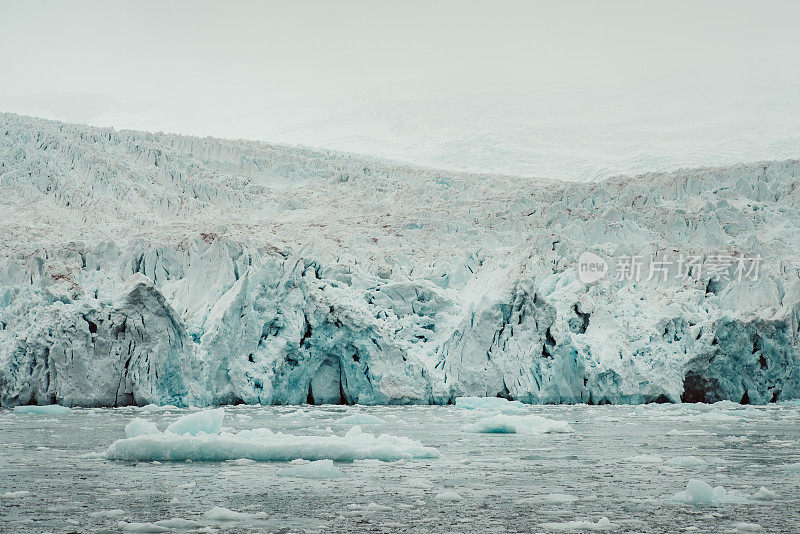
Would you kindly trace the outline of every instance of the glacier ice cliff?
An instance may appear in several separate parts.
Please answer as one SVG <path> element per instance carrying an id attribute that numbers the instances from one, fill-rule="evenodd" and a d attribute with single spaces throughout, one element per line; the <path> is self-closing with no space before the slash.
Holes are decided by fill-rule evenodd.
<path id="1" fill-rule="evenodd" d="M 617 178 L 582 184 L 493 175 L 448 173 L 335 152 L 257 143 L 94 128 L 0 113 L 0 405 L 47 404 L 110 406 L 141 404 L 207 405 L 244 403 L 449 403 L 459 396 L 499 396 L 531 403 L 770 402 L 800 397 L 800 237 L 800 161 L 768 162 Z M 763 259 L 758 279 L 618 280 L 610 276 L 588 285 L 577 277 L 577 258 L 586 249 L 605 255 L 760 255 Z"/>

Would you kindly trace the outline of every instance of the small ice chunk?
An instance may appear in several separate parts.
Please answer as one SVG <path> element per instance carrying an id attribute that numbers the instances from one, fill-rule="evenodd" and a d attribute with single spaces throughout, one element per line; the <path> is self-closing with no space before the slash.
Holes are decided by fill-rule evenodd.
<path id="1" fill-rule="evenodd" d="M 161 411 L 178 411 L 182 409 L 174 405 L 169 404 L 165 405 L 149 404 L 140 408 L 140 411 L 146 412 Z"/>
<path id="2" fill-rule="evenodd" d="M 107 510 L 102 510 L 91 512 L 88 515 L 91 517 L 101 517 L 99 518 L 108 517 L 116 517 L 125 515 L 125 511 L 121 509 L 111 509 Z"/>
<path id="3" fill-rule="evenodd" d="M 639 455 L 628 458 L 628 460 L 633 463 L 648 464 L 657 464 L 662 462 L 664 460 L 658 455 Z"/>
<path id="4" fill-rule="evenodd" d="M 386 422 L 376 416 L 369 414 L 360 413 L 356 413 L 342 418 L 336 421 L 337 423 L 342 424 L 352 424 L 356 425 L 369 424 L 385 424 Z"/>
<path id="5" fill-rule="evenodd" d="M 391 511 L 393 508 L 389 506 L 381 505 L 374 502 L 370 502 L 365 508 L 365 510 L 370 511 L 378 512 L 387 511 Z"/>
<path id="6" fill-rule="evenodd" d="M 524 498 L 514 501 L 518 505 L 529 506 L 533 505 L 546 504 L 558 505 L 559 504 L 570 504 L 579 500 L 579 497 L 573 495 L 557 493 L 550 493 L 552 494 L 547 494 Z"/>
<path id="7" fill-rule="evenodd" d="M 675 494 L 672 498 L 673 501 L 694 505 L 711 504 L 741 503 L 747 500 L 735 494 L 728 494 L 723 486 L 718 486 L 713 488 L 703 480 L 692 479 L 687 482 L 686 489 Z"/>
<path id="8" fill-rule="evenodd" d="M 145 523 L 135 522 L 119 521 L 118 525 L 122 531 L 144 533 L 162 533 L 171 531 L 168 527 L 160 526 L 153 523 Z"/>
<path id="9" fill-rule="evenodd" d="M 1 496 L 4 498 L 11 499 L 16 498 L 20 498 L 25 497 L 31 494 L 31 493 L 32 492 L 23 490 L 21 491 L 12 491 L 6 492 Z"/>
<path id="10" fill-rule="evenodd" d="M 279 470 L 278 476 L 296 478 L 322 479 L 341 478 L 345 476 L 344 472 L 334 465 L 333 460 L 327 459 L 315 461 L 293 461 L 291 467 Z"/>
<path id="11" fill-rule="evenodd" d="M 52 404 L 50 405 L 34 405 L 16 406 L 14 409 L 14 413 L 20 415 L 29 414 L 52 415 L 60 415 L 70 413 L 71 409 L 68 407 L 56 404 Z"/>
<path id="12" fill-rule="evenodd" d="M 707 462 L 704 460 L 696 456 L 682 456 L 678 457 L 672 458 L 666 461 L 665 465 L 671 466 L 686 467 L 703 467 L 707 466 Z"/>
<path id="13" fill-rule="evenodd" d="M 541 496 L 541 502 L 549 504 L 562 504 L 571 503 L 577 501 L 579 498 L 573 495 L 557 493 L 553 493 Z"/>
<path id="14" fill-rule="evenodd" d="M 456 502 L 462 500 L 462 496 L 456 492 L 451 490 L 438 493 L 434 498 L 436 501 L 449 502 Z"/>
<path id="15" fill-rule="evenodd" d="M 166 528 L 174 530 L 180 530 L 197 529 L 203 526 L 202 524 L 196 521 L 184 519 L 185 518 L 171 518 L 173 519 L 160 520 L 155 522 L 155 525 Z"/>
<path id="16" fill-rule="evenodd" d="M 778 494 L 775 492 L 763 486 L 761 486 L 752 496 L 754 500 L 769 501 L 774 500 L 778 498 Z"/>
<path id="17" fill-rule="evenodd" d="M 666 435 L 671 436 L 705 436 L 710 434 L 704 430 L 696 429 L 685 429 L 681 430 L 677 429 L 674 429 L 667 432 Z"/>
<path id="18" fill-rule="evenodd" d="M 218 408 L 216 409 L 199 411 L 191 414 L 185 415 L 179 418 L 167 427 L 166 432 L 170 432 L 174 434 L 184 435 L 188 434 L 192 435 L 196 435 L 200 433 L 211 434 L 215 434 L 220 431 L 224 418 L 225 413 L 224 408 Z"/>
<path id="19" fill-rule="evenodd" d="M 753 523 L 743 522 L 739 522 L 734 525 L 734 532 L 739 533 L 744 533 L 763 532 L 763 528 L 759 524 Z"/>
<path id="20" fill-rule="evenodd" d="M 465 425 L 462 430 L 466 432 L 487 433 L 516 433 L 535 434 L 558 433 L 567 433 L 573 431 L 572 427 L 565 421 L 556 421 L 535 415 L 517 416 L 501 414 L 481 419 L 474 423 Z"/>
<path id="21" fill-rule="evenodd" d="M 783 469 L 790 472 L 796 473 L 800 473 L 800 462 L 796 462 L 798 463 L 787 464 L 783 465 L 782 468 Z"/>
<path id="22" fill-rule="evenodd" d="M 597 523 L 585 520 L 578 520 L 561 523 L 541 523 L 538 526 L 547 530 L 562 531 L 602 531 L 615 530 L 619 528 L 619 525 L 611 522 L 607 517 L 603 516 L 596 522 Z"/>
<path id="23" fill-rule="evenodd" d="M 143 435 L 156 434 L 159 432 L 155 423 L 139 418 L 135 418 L 125 426 L 125 433 L 128 438 Z"/>
<path id="24" fill-rule="evenodd" d="M 207 520 L 214 521 L 228 522 L 229 521 L 244 521 L 265 516 L 265 513 L 251 514 L 236 511 L 223 507 L 217 506 L 206 512 L 205 512 L 204 516 Z"/>
<path id="25" fill-rule="evenodd" d="M 456 397 L 456 407 L 458 408 L 488 412 L 494 412 L 506 414 L 517 414 L 526 413 L 527 409 L 525 405 L 519 401 L 511 401 L 504 398 L 492 397 Z"/>

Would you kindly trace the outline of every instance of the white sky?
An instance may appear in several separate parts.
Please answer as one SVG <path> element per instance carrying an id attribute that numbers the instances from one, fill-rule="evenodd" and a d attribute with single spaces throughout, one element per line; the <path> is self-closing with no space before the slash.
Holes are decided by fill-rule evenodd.
<path id="1" fill-rule="evenodd" d="M 350 1 L 286 2 L 84 1 L 57 2 L 0 0 L 0 110 L 98 125 L 292 142 L 367 152 L 426 164 L 528 173 L 560 171 L 573 155 L 553 170 L 532 156 L 559 158 L 552 147 L 540 146 L 544 123 L 568 144 L 573 126 L 606 130 L 617 148 L 588 143 L 586 151 L 631 150 L 630 139 L 641 128 L 665 118 L 652 116 L 668 108 L 673 117 L 704 117 L 694 122 L 682 119 L 696 145 L 700 129 L 709 138 L 730 137 L 724 146 L 730 148 L 739 128 L 769 132 L 763 145 L 790 147 L 800 135 L 797 95 L 800 91 L 800 2 L 702 1 L 643 2 L 639 1 L 412 2 Z M 495 134 L 494 145 L 507 145 L 522 135 L 532 140 L 493 156 L 496 165 L 483 160 L 491 147 L 481 139 Z M 760 146 L 758 138 L 746 141 L 754 156 L 784 153 Z M 658 142 L 645 140 L 643 156 L 660 156 Z M 602 119 L 589 119 L 600 109 L 610 110 Z M 611 170 L 629 169 L 610 161 Z M 444 158 L 443 151 L 464 151 Z M 717 150 L 713 141 L 704 153 Z M 668 146 L 673 155 L 681 146 Z"/>

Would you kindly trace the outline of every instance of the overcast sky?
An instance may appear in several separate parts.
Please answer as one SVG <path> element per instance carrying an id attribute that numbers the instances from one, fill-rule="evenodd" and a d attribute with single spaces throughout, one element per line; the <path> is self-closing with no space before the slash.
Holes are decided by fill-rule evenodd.
<path id="1" fill-rule="evenodd" d="M 94 124 L 239 137 L 277 137 L 298 125 L 320 120 L 352 105 L 403 100 L 465 102 L 477 95 L 563 104 L 566 98 L 602 105 L 601 95 L 614 94 L 621 100 L 652 90 L 698 97 L 697 103 L 717 95 L 730 99 L 776 90 L 786 94 L 800 86 L 800 31 L 800 1 L 589 1 L 451 2 L 407 1 L 220 2 L 156 1 L 117 2 L 0 0 L 0 110 Z M 289 140 L 303 143 L 306 134 L 298 133 Z M 320 141 L 309 133 L 308 142 Z"/>

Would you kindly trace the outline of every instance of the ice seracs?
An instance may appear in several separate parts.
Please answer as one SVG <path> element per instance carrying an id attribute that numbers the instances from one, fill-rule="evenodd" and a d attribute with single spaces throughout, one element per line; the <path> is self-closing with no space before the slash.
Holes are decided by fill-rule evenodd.
<path id="1" fill-rule="evenodd" d="M 761 404 L 800 397 L 800 277 L 798 273 L 799 161 L 769 162 L 610 179 L 580 184 L 506 176 L 443 172 L 328 151 L 257 143 L 102 129 L 0 113 L 0 406 L 51 404 L 78 406 L 346 403 L 453 403 L 460 397 L 501 397 L 529 403 L 743 402 Z M 608 275 L 589 285 L 578 279 L 578 257 L 587 250 L 608 259 L 634 255 L 677 261 L 680 256 L 762 257 L 758 279 L 718 279 L 704 269 L 696 278 L 620 280 Z"/>

